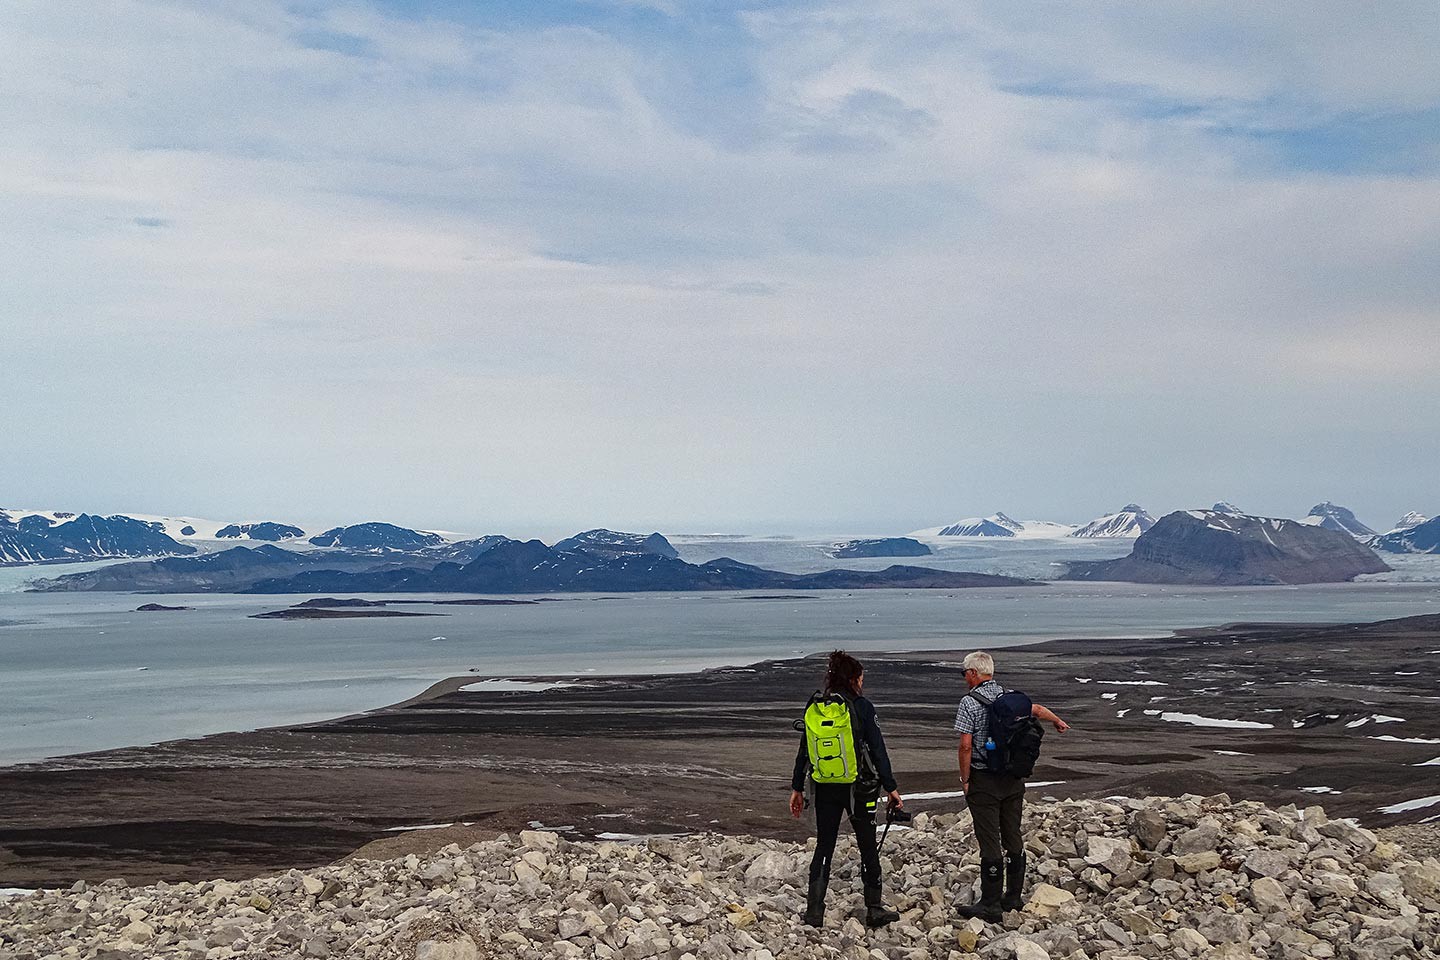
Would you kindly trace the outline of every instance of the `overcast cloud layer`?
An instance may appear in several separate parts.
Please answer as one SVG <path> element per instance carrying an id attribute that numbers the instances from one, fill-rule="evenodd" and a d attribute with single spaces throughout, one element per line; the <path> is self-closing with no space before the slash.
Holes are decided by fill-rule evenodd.
<path id="1" fill-rule="evenodd" d="M 1405 509 L 1440 510 L 1440 8 L 1430 0 L 1373 8 L 1349 3 L 768 3 L 726 9 L 679 0 L 539 4 L 265 2 L 63 4 L 8 2 L 0 44 L 0 226 L 2 505 L 187 513 L 224 519 L 387 519 L 420 526 L 517 535 L 596 525 L 665 530 L 906 530 L 991 511 L 1080 522 L 1136 499 L 1156 512 L 1229 499 L 1254 512 L 1291 516 L 1328 497 L 1384 528 Z"/>

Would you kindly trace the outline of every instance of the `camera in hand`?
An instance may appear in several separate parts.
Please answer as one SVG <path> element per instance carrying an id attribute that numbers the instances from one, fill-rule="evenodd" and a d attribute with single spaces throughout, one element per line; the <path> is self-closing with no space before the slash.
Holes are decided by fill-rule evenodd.
<path id="1" fill-rule="evenodd" d="M 895 822 L 906 823 L 912 821 L 912 814 L 902 809 L 892 805 L 887 807 L 887 820 Z"/>

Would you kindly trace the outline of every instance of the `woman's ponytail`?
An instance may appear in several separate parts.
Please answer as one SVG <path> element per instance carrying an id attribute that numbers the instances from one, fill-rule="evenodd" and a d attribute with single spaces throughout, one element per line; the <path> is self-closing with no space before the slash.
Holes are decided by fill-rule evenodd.
<path id="1" fill-rule="evenodd" d="M 863 672 L 863 666 L 859 660 L 843 651 L 837 650 L 829 654 L 824 681 L 824 689 L 827 694 L 841 693 L 847 695 L 857 694 L 856 686 Z"/>

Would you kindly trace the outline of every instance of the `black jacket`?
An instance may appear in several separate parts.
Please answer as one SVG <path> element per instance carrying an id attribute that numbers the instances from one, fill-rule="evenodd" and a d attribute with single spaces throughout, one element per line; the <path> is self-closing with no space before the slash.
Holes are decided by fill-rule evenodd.
<path id="1" fill-rule="evenodd" d="M 885 791 L 889 792 L 898 788 L 894 777 L 882 734 L 878 725 L 875 707 L 867 698 L 861 696 L 850 699 L 854 722 L 858 728 L 860 738 L 868 746 L 870 755 Z M 803 730 L 792 774 L 792 789 L 803 792 L 808 766 L 808 754 L 806 737 Z"/>

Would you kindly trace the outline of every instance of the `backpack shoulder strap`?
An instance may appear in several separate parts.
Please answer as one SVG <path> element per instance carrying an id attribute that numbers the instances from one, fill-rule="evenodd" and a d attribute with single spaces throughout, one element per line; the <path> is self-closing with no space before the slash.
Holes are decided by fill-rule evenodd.
<path id="1" fill-rule="evenodd" d="M 973 689 L 966 693 L 962 699 L 973 699 L 980 703 L 983 707 L 988 708 L 993 705 L 994 699 L 986 697 L 977 690 Z"/>

